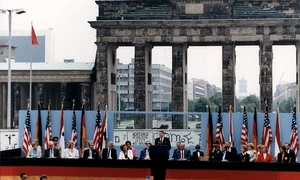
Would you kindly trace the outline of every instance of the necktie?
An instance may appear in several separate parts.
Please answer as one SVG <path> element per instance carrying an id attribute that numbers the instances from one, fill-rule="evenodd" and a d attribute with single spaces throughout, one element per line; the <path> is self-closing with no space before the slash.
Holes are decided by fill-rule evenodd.
<path id="1" fill-rule="evenodd" d="M 162 143 L 162 138 L 160 138 L 160 143 Z"/>
<path id="2" fill-rule="evenodd" d="M 53 157 L 53 152 L 52 151 L 54 150 L 50 149 L 50 157 Z"/>
<path id="3" fill-rule="evenodd" d="M 92 150 L 90 148 L 89 155 L 91 158 L 92 156 Z"/>
<path id="4" fill-rule="evenodd" d="M 184 158 L 184 154 L 182 149 L 181 154 L 181 158 L 183 159 Z"/>
<path id="5" fill-rule="evenodd" d="M 109 147 L 107 157 L 110 157 L 110 153 L 111 151 Z"/>

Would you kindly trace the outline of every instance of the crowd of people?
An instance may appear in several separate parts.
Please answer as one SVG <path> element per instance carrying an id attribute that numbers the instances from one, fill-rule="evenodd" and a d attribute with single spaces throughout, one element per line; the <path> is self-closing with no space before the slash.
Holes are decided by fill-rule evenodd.
<path id="1" fill-rule="evenodd" d="M 200 145 L 196 145 L 193 153 L 189 150 L 185 148 L 185 144 L 181 142 L 177 142 L 177 149 L 173 150 L 172 160 L 179 161 L 202 161 L 225 162 L 231 162 L 235 161 L 242 162 L 277 162 L 284 163 L 295 162 L 296 158 L 294 151 L 290 149 L 290 144 L 287 143 L 279 148 L 280 151 L 277 156 L 273 158 L 271 154 L 268 152 L 268 148 L 262 144 L 257 146 L 258 151 L 256 151 L 253 143 L 244 144 L 240 147 L 241 152 L 239 155 L 236 148 L 232 146 L 230 142 L 226 142 L 224 145 L 214 141 L 213 147 L 210 151 L 209 155 L 205 155 L 200 149 Z M 43 155 L 38 141 L 36 140 L 32 143 L 32 147 L 27 156 L 29 158 L 72 158 L 76 159 L 80 157 L 85 159 L 122 160 L 150 160 L 150 147 L 152 144 L 149 140 L 145 144 L 145 148 L 141 150 L 139 157 L 137 155 L 137 150 L 132 146 L 130 141 L 125 142 L 125 144 L 120 145 L 120 151 L 118 156 L 117 151 L 114 147 L 113 143 L 109 142 L 106 148 L 103 149 L 101 153 L 94 149 L 94 145 L 92 141 L 88 141 L 88 148 L 85 149 L 80 156 L 78 150 L 76 149 L 73 141 L 69 141 L 66 149 L 62 150 L 58 143 L 58 138 L 54 137 L 48 144 L 49 148 L 44 151 Z M 169 138 L 164 137 L 164 131 L 159 131 L 159 137 L 155 139 L 155 145 L 166 145 L 170 151 L 171 145 Z"/>
<path id="2" fill-rule="evenodd" d="M 28 180 L 28 176 L 24 173 L 21 173 L 20 176 L 20 180 Z M 48 179 L 47 175 L 44 174 L 40 176 L 39 179 L 42 180 L 48 180 Z"/>

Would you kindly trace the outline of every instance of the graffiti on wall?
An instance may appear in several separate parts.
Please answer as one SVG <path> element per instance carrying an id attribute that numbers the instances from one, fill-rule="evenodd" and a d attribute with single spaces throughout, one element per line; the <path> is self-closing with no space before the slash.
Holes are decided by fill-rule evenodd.
<path id="1" fill-rule="evenodd" d="M 19 134 L 18 130 L 0 130 L 0 151 L 2 150 L 6 150 L 18 148 L 18 142 Z"/>
<path id="2" fill-rule="evenodd" d="M 154 143 L 156 137 L 157 139 L 158 135 L 158 131 L 156 130 L 115 130 L 114 133 L 114 143 L 115 145 L 119 145 L 123 144 L 127 141 L 132 141 L 130 142 L 134 145 L 143 145 L 147 141 Z M 172 146 L 176 146 L 176 142 L 182 142 L 186 144 L 186 146 L 193 147 L 200 142 L 201 138 L 201 134 L 199 131 L 185 130 L 180 130 L 182 131 L 176 130 L 168 130 L 166 131 L 165 132 L 165 137 L 169 137 Z"/>

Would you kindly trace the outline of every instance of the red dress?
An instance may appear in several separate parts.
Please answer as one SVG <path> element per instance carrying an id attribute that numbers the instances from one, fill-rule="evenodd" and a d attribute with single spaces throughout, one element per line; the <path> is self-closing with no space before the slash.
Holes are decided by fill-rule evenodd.
<path id="1" fill-rule="evenodd" d="M 273 162 L 272 155 L 267 153 L 266 154 L 266 158 L 264 158 L 264 153 L 259 153 L 261 154 L 258 154 L 256 161 L 257 162 Z"/>

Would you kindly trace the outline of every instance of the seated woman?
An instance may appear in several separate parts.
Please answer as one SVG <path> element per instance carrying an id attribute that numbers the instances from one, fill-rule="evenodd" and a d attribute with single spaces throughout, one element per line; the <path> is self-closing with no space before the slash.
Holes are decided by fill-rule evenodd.
<path id="1" fill-rule="evenodd" d="M 73 159 L 71 158 L 75 159 L 79 158 L 79 154 L 78 150 L 74 147 L 75 145 L 76 144 L 72 141 L 70 141 L 67 143 L 68 147 L 68 148 L 65 149 L 63 153 L 63 157 L 61 158 L 68 158 Z"/>
<path id="2" fill-rule="evenodd" d="M 238 154 L 237 160 L 240 162 L 249 162 L 250 160 L 250 156 L 247 152 L 246 154 L 247 148 L 247 146 L 246 145 L 242 145 L 241 148 L 241 152 L 242 153 Z"/>
<path id="3" fill-rule="evenodd" d="M 250 159 L 249 162 L 255 162 L 257 157 L 257 153 L 254 149 L 254 144 L 252 143 L 248 143 L 247 146 L 248 151 L 246 152 L 250 155 Z"/>
<path id="4" fill-rule="evenodd" d="M 33 143 L 29 146 L 28 150 L 29 148 L 29 152 L 33 147 L 32 144 L 35 143 L 37 144 L 37 148 L 41 153 L 42 151 L 42 149 L 40 145 L 39 146 L 39 142 L 38 139 L 35 139 L 31 142 Z"/>
<path id="5" fill-rule="evenodd" d="M 280 146 L 279 151 L 280 151 L 277 156 L 277 160 L 276 161 L 280 163 L 288 163 L 289 161 L 289 156 L 286 152 L 286 150 L 285 146 Z"/>
<path id="6" fill-rule="evenodd" d="M 125 144 L 122 144 L 120 147 L 121 150 L 119 154 L 119 159 L 122 160 L 132 160 L 133 158 L 133 154 L 131 150 L 128 150 Z"/>
<path id="7" fill-rule="evenodd" d="M 27 157 L 28 158 L 41 158 L 42 152 L 41 154 L 41 150 L 38 149 L 38 144 L 35 142 L 32 143 L 32 148 L 30 149 L 28 154 Z"/>
<path id="8" fill-rule="evenodd" d="M 127 149 L 132 151 L 133 155 L 133 159 L 136 159 L 137 157 L 136 149 L 132 147 L 131 146 L 131 142 L 130 141 L 126 141 L 126 143 L 125 143 L 127 147 Z"/>
<path id="9" fill-rule="evenodd" d="M 267 148 L 266 146 L 262 145 L 261 148 L 261 150 L 260 154 L 257 155 L 257 158 L 256 162 L 273 162 L 272 155 L 268 153 Z"/>

